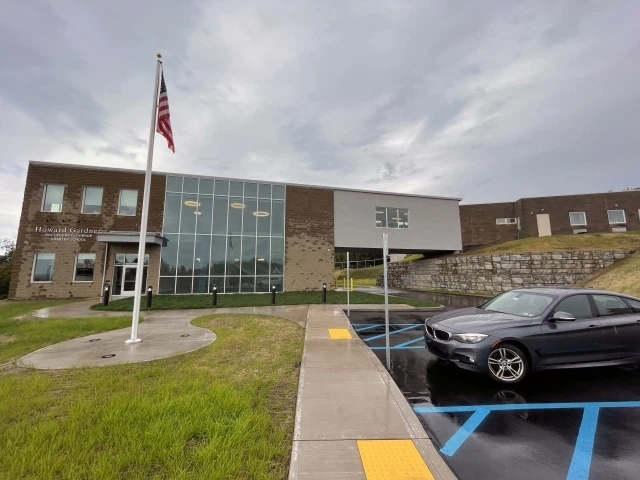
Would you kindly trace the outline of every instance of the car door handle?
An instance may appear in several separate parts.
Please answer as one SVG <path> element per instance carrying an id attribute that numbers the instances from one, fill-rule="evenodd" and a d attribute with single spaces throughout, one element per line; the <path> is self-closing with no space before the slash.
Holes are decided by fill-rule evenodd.
<path id="1" fill-rule="evenodd" d="M 594 324 L 593 325 L 589 325 L 588 328 L 595 328 L 599 326 L 600 325 Z"/>

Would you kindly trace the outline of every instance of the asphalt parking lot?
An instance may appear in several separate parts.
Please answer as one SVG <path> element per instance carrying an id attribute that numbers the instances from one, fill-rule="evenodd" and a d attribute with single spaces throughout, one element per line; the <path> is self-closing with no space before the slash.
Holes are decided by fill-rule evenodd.
<path id="1" fill-rule="evenodd" d="M 425 349 L 422 327 L 424 320 L 435 313 L 415 310 L 408 312 L 390 312 L 392 375 L 446 461 L 461 480 L 493 479 L 569 480 L 620 479 L 637 480 L 640 476 L 640 372 L 637 367 L 627 368 L 616 367 L 551 371 L 534 374 L 521 384 L 505 387 L 493 382 L 489 377 L 459 369 L 454 365 L 441 363 Z M 385 364 L 384 313 L 351 310 L 350 319 L 353 327 Z"/>

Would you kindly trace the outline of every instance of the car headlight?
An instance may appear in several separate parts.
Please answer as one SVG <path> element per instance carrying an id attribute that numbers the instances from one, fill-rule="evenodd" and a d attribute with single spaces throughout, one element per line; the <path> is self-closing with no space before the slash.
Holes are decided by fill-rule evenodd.
<path id="1" fill-rule="evenodd" d="M 489 335 L 483 334 L 452 334 L 452 339 L 462 343 L 469 343 L 473 344 L 478 343 L 485 339 Z"/>

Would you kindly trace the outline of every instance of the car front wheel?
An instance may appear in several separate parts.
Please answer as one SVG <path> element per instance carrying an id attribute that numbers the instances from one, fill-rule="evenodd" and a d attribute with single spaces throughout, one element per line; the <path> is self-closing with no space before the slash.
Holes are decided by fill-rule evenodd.
<path id="1" fill-rule="evenodd" d="M 529 364 L 526 356 L 522 350 L 514 345 L 508 344 L 498 344 L 491 352 L 488 358 L 488 367 L 489 375 L 495 380 L 502 383 L 514 384 L 519 382 L 525 378 L 529 371 Z"/>

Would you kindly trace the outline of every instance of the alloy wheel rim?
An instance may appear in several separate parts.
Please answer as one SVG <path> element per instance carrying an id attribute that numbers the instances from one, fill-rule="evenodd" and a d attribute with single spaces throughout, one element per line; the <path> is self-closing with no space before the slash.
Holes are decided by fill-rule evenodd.
<path id="1" fill-rule="evenodd" d="M 521 378 L 524 373 L 524 361 L 517 352 L 507 348 L 498 348 L 489 355 L 488 364 L 489 368 L 494 376 L 499 379 L 506 382 L 512 382 Z"/>

